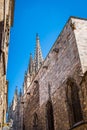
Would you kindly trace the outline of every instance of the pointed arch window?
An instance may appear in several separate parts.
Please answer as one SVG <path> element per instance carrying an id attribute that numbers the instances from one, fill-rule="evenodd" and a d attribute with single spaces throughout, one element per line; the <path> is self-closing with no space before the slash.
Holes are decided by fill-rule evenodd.
<path id="1" fill-rule="evenodd" d="M 25 130 L 25 124 L 23 124 L 23 130 Z"/>
<path id="2" fill-rule="evenodd" d="M 33 130 L 38 130 L 38 117 L 36 112 L 34 113 L 33 124 Z"/>
<path id="3" fill-rule="evenodd" d="M 46 113 L 47 125 L 47 130 L 54 130 L 54 121 L 53 110 L 52 103 L 49 99 L 46 105 Z"/>
<path id="4" fill-rule="evenodd" d="M 70 124 L 72 126 L 79 122 L 83 120 L 82 112 L 80 103 L 79 94 L 79 90 L 77 85 L 75 81 L 73 80 L 75 79 L 70 79 L 72 78 L 68 79 L 67 84 L 67 92 L 66 90 L 67 101 L 69 114 Z"/>

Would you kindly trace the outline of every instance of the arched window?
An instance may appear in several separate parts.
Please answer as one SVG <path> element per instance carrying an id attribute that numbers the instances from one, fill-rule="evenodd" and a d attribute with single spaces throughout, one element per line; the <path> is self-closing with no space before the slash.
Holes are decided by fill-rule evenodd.
<path id="1" fill-rule="evenodd" d="M 81 108 L 79 96 L 79 90 L 77 85 L 74 80 L 74 79 L 69 78 L 67 82 L 67 92 L 66 93 L 67 97 L 67 101 L 69 113 L 70 121 L 71 126 L 72 126 L 77 123 L 83 120 L 83 118 Z"/>
<path id="2" fill-rule="evenodd" d="M 38 117 L 36 112 L 34 113 L 33 124 L 33 130 L 38 130 Z"/>
<path id="3" fill-rule="evenodd" d="M 54 122 L 53 111 L 52 102 L 50 101 L 48 101 L 46 105 L 46 112 L 47 124 L 47 130 L 54 130 Z"/>
<path id="4" fill-rule="evenodd" d="M 23 122 L 23 130 L 25 130 L 25 124 Z"/>

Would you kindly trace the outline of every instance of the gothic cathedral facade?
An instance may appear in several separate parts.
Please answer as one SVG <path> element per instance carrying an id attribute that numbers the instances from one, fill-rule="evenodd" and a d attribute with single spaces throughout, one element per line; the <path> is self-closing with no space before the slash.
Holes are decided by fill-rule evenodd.
<path id="1" fill-rule="evenodd" d="M 17 128 L 12 130 L 87 130 L 87 19 L 83 19 L 75 17 L 70 17 L 64 28 L 56 40 L 52 48 L 48 54 L 45 60 L 43 61 L 39 38 L 37 34 L 36 39 L 36 48 L 35 55 L 34 59 L 32 59 L 32 55 L 30 55 L 30 61 L 27 72 L 25 74 L 24 82 L 23 86 L 24 90 L 23 95 L 21 95 L 20 102 L 20 106 L 22 107 L 17 107 L 16 111 L 18 110 L 19 115 L 18 120 L 19 120 L 19 124 Z"/>

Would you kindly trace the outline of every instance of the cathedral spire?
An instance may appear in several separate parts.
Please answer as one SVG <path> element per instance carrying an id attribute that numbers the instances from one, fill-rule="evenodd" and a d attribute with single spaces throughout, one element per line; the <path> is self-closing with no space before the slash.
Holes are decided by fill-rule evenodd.
<path id="1" fill-rule="evenodd" d="M 19 97 L 23 96 L 22 95 L 22 92 L 20 87 Z"/>
<path id="2" fill-rule="evenodd" d="M 40 45 L 40 40 L 38 34 L 36 34 L 36 43 L 35 56 L 35 60 L 34 58 L 35 62 L 35 71 L 37 72 L 42 64 L 43 60 L 42 53 Z"/>
<path id="3" fill-rule="evenodd" d="M 16 107 L 18 102 L 18 87 L 16 87 L 13 100 L 13 109 L 14 111 Z"/>
<path id="4" fill-rule="evenodd" d="M 18 95 L 18 87 L 16 85 L 15 94 L 16 95 Z"/>

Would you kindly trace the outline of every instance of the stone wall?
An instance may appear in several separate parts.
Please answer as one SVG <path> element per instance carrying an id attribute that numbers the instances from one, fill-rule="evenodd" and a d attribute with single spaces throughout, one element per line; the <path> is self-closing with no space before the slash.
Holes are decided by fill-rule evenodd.
<path id="1" fill-rule="evenodd" d="M 3 21 L 4 14 L 3 16 L 4 12 L 4 0 L 0 0 L 0 21 Z"/>
<path id="2" fill-rule="evenodd" d="M 28 92 L 27 95 L 27 100 L 25 100 L 24 109 L 23 114 L 24 112 L 24 122 L 22 123 L 26 124 L 25 127 L 26 130 L 30 129 L 34 129 L 34 115 L 37 114 L 38 116 L 39 112 L 39 84 L 37 83 L 32 84 L 33 86 L 32 87 L 34 88 L 32 92 Z M 37 127 L 39 127 L 38 125 Z"/>
<path id="3" fill-rule="evenodd" d="M 85 20 L 73 19 L 72 18 L 72 22 L 75 24 L 76 28 L 74 31 L 77 44 L 77 46 L 79 53 L 81 64 L 82 70 L 84 74 L 87 70 L 87 34 L 86 36 L 87 32 L 87 21 L 86 23 L 87 20 L 83 19 Z"/>
<path id="4" fill-rule="evenodd" d="M 6 73 L 7 67 L 8 53 L 9 37 L 10 30 L 11 24 L 11 14 L 12 16 L 11 11 L 12 1 L 10 0 L 0 0 L 0 130 L 2 130 L 2 127 L 6 121 L 6 116 L 7 106 L 8 88 L 8 82 L 6 80 Z"/>
<path id="5" fill-rule="evenodd" d="M 70 18 L 67 23 L 63 30 L 55 42 L 55 43 L 45 60 L 43 64 L 33 80 L 24 96 L 25 98 L 28 92 L 30 94 L 26 100 L 27 104 L 24 108 L 24 125 L 26 130 L 34 130 L 35 128 L 39 130 L 67 130 L 71 129 L 80 130 L 86 130 L 87 128 L 86 124 L 85 124 L 87 116 L 87 108 L 86 103 L 87 105 L 86 99 L 87 95 L 86 90 L 87 88 L 84 89 L 84 85 L 86 81 L 83 83 L 83 79 L 84 73 L 83 69 L 87 70 L 85 66 L 87 62 L 85 62 L 83 67 L 82 62 L 81 60 L 86 58 L 87 60 L 87 55 L 86 51 L 81 49 L 81 54 L 78 46 L 82 45 L 81 44 L 85 45 L 85 46 L 84 50 L 87 46 L 86 42 L 87 42 L 85 35 L 86 30 L 87 26 L 87 20 L 75 18 Z M 77 123 L 73 125 L 72 120 L 73 115 L 70 112 L 67 99 L 67 89 L 68 85 L 67 82 L 69 82 L 68 79 L 72 79 L 72 83 L 78 88 L 78 92 L 79 100 L 81 106 L 82 118 L 81 122 Z M 49 111 L 47 116 L 47 113 L 47 106 L 48 106 L 53 115 L 51 115 L 52 120 L 51 121 L 50 118 L 49 113 Z M 53 123 L 54 128 L 48 128 L 50 127 L 48 123 L 50 119 L 50 121 L 52 125 Z M 83 42 L 78 43 L 77 33 L 80 41 L 80 36 Z M 37 116 L 36 120 L 35 121 L 34 116 L 35 112 Z M 82 94 L 82 90 L 83 88 L 84 99 L 83 98 Z M 33 127 L 35 122 L 37 127 Z M 46 104 L 50 102 L 51 106 Z M 81 23 L 84 23 L 84 27 L 83 29 L 83 24 Z M 79 29 L 78 31 L 78 25 L 79 23 Z M 84 104 L 86 106 L 83 108 Z M 46 118 L 48 117 L 49 119 L 49 120 Z M 78 32 L 80 31 L 81 30 L 79 34 Z M 81 84 L 83 84 L 83 87 L 82 86 Z M 83 124 L 83 125 L 80 124 L 84 123 Z"/>

